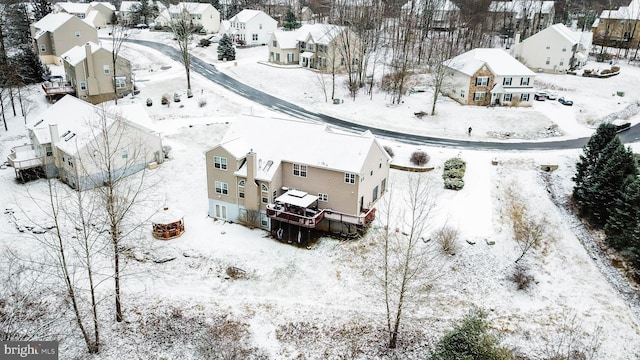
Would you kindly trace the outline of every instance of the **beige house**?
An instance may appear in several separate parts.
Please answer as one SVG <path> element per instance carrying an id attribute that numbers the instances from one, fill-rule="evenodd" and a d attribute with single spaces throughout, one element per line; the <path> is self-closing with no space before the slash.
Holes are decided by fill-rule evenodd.
<path id="1" fill-rule="evenodd" d="M 300 54 L 300 65 L 307 68 L 330 72 L 334 71 L 339 73 L 345 71 L 350 66 L 357 66 L 360 60 L 358 57 L 360 43 L 358 38 L 350 29 L 346 27 L 328 24 L 315 24 L 304 26 L 297 30 L 298 36 L 298 43 Z"/>
<path id="2" fill-rule="evenodd" d="M 251 223 L 271 231 L 279 237 L 283 238 L 283 232 L 308 235 L 313 229 L 352 234 L 366 227 L 375 216 L 375 204 L 386 190 L 391 159 L 382 146 L 370 132 L 359 134 L 345 133 L 324 125 L 295 120 L 269 119 L 268 124 L 263 118 L 245 117 L 233 122 L 223 141 L 205 153 L 210 217 L 235 222 Z"/>
<path id="3" fill-rule="evenodd" d="M 441 1 L 409 1 L 400 8 L 406 14 L 413 13 L 414 16 L 420 19 L 424 19 L 430 29 L 443 30 L 450 30 L 460 25 L 460 8 L 450 0 L 445 0 Z"/>
<path id="4" fill-rule="evenodd" d="M 133 88 L 130 62 L 126 59 L 120 56 L 116 60 L 116 68 L 114 72 L 113 65 L 112 52 L 93 42 L 89 42 L 81 46 L 77 46 L 64 53 L 62 57 L 65 73 L 66 80 L 75 90 L 76 96 L 91 103 L 95 104 L 113 99 L 116 95 L 114 91 L 114 86 L 120 96 L 130 93 Z"/>
<path id="5" fill-rule="evenodd" d="M 449 72 L 443 82 L 442 91 L 452 99 L 464 105 L 479 105 L 483 106 L 492 105 L 522 106 L 524 107 L 531 106 L 533 99 L 535 73 L 514 58 L 503 50 L 498 48 L 478 48 L 459 55 L 445 62 Z"/>
<path id="6" fill-rule="evenodd" d="M 52 13 L 47 15 L 37 22 L 31 24 L 31 32 L 36 50 L 44 64 L 61 64 L 60 56 L 72 48 L 78 45 L 82 45 L 89 41 L 98 42 L 97 30 L 89 24 L 75 16 L 65 13 Z"/>
<path id="7" fill-rule="evenodd" d="M 640 45 L 640 0 L 631 0 L 628 6 L 622 6 L 617 9 L 603 10 L 599 17 L 594 23 L 592 27 L 593 37 L 593 44 L 596 45 L 630 49 L 637 49 Z"/>
<path id="8" fill-rule="evenodd" d="M 299 65 L 299 57 L 300 53 L 298 39 L 300 33 L 304 32 L 304 27 L 309 25 L 304 25 L 296 31 L 286 31 L 278 30 L 271 33 L 267 43 L 269 52 L 269 57 L 268 61 L 275 64 L 288 65 Z"/>
<path id="9" fill-rule="evenodd" d="M 104 28 L 110 25 L 116 10 L 115 6 L 108 2 L 93 2 L 87 3 L 65 2 L 59 2 L 55 4 L 54 9 L 57 12 L 62 12 L 70 14 L 84 20 L 98 29 Z"/>
<path id="10" fill-rule="evenodd" d="M 160 136 L 140 124 L 150 122 L 144 108 L 138 104 L 128 105 L 110 109 L 93 105 L 69 95 L 67 95 L 34 118 L 38 119 L 26 125 L 30 143 L 13 148 L 8 158 L 9 165 L 13 167 L 19 180 L 24 181 L 36 177 L 58 178 L 75 189 L 86 189 L 94 187 L 103 182 L 105 166 L 103 162 L 94 160 L 104 154 L 112 154 L 110 166 L 116 176 L 126 176 L 142 170 L 152 164 L 158 164 L 165 160 Z M 109 137 L 111 146 L 107 153 L 104 139 Z"/>
<path id="11" fill-rule="evenodd" d="M 181 2 L 175 5 L 170 5 L 169 8 L 162 10 L 155 20 L 155 26 L 169 27 L 172 22 L 183 16 L 190 18 L 193 23 L 202 26 L 204 32 L 209 33 L 215 33 L 219 31 L 220 25 L 220 13 L 211 4 L 207 3 Z"/>
<path id="12" fill-rule="evenodd" d="M 515 0 L 511 1 L 493 1 L 489 4 L 487 19 L 487 28 L 512 37 L 516 33 L 520 33 L 520 38 L 524 39 L 552 25 L 555 17 L 555 1 L 528 0 Z"/>

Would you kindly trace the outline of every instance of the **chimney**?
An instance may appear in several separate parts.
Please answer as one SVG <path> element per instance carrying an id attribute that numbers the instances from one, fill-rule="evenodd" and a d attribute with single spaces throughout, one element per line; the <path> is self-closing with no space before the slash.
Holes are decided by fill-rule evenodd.
<path id="1" fill-rule="evenodd" d="M 49 128 L 51 140 L 52 148 L 54 144 L 58 142 L 60 138 L 57 124 L 49 124 Z"/>
<path id="2" fill-rule="evenodd" d="M 247 182 L 255 182 L 256 174 L 257 176 L 257 168 L 256 153 L 251 149 L 249 153 L 248 152 L 246 156 L 247 164 Z"/>
<path id="3" fill-rule="evenodd" d="M 87 69 L 87 75 L 86 73 L 87 78 L 93 78 L 95 77 L 94 70 L 94 66 L 93 62 L 92 51 L 90 42 L 85 43 L 85 50 Z"/>

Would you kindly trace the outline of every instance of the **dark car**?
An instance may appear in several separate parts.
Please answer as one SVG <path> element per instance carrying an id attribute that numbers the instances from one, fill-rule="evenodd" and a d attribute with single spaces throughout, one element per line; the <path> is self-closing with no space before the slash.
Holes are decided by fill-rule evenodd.
<path id="1" fill-rule="evenodd" d="M 536 92 L 534 95 L 534 99 L 538 101 L 545 101 L 547 98 L 548 94 L 545 92 Z"/>
<path id="2" fill-rule="evenodd" d="M 565 97 L 561 97 L 557 100 L 562 104 L 567 106 L 571 106 L 573 105 L 573 101 L 568 99 L 563 98 Z"/>
<path id="3" fill-rule="evenodd" d="M 615 120 L 611 122 L 616 128 L 616 132 L 621 132 L 630 129 L 631 125 L 631 123 L 625 120 L 622 120 L 618 119 L 620 120 Z"/>

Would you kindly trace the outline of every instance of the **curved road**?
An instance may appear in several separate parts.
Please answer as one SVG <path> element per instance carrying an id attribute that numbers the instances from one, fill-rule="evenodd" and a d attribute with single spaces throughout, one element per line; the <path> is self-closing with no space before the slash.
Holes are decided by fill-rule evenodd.
<path id="1" fill-rule="evenodd" d="M 589 138 L 582 138 L 565 140 L 538 142 L 493 142 L 457 140 L 402 133 L 390 130 L 369 127 L 311 111 L 248 86 L 217 70 L 214 65 L 208 63 L 197 57 L 192 56 L 191 65 L 191 70 L 196 72 L 213 82 L 224 87 L 228 90 L 271 109 L 283 113 L 299 118 L 324 122 L 337 127 L 357 132 L 369 130 L 377 136 L 387 138 L 406 143 L 420 145 L 430 145 L 447 147 L 489 150 L 553 150 L 582 148 L 587 142 Z M 149 47 L 160 52 L 173 60 L 181 62 L 180 52 L 174 48 L 165 44 L 146 40 L 125 39 L 129 42 Z M 640 141 L 640 123 L 619 135 L 621 140 L 626 143 L 636 142 Z"/>

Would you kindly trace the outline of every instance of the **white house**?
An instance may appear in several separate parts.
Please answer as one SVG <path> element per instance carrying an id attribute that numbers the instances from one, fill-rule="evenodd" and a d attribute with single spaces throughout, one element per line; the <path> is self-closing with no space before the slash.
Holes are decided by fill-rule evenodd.
<path id="1" fill-rule="evenodd" d="M 86 3 L 64 2 L 59 2 L 55 4 L 55 11 L 68 13 L 86 21 L 88 23 L 92 25 L 97 29 L 105 28 L 110 25 L 113 16 L 116 10 L 115 6 L 108 2 L 94 2 Z"/>
<path id="2" fill-rule="evenodd" d="M 516 44 L 514 52 L 517 59 L 534 71 L 557 72 L 565 72 L 573 67 L 581 67 L 586 63 L 593 35 L 591 32 L 585 32 L 573 31 L 563 24 L 559 23 L 551 26 L 531 36 L 520 43 Z"/>
<path id="3" fill-rule="evenodd" d="M 229 19 L 230 27 L 227 34 L 238 42 L 248 45 L 262 45 L 267 44 L 271 33 L 277 30 L 277 21 L 262 11 L 258 10 L 245 9 Z"/>
<path id="4" fill-rule="evenodd" d="M 205 33 L 215 33 L 219 31 L 220 25 L 220 13 L 211 4 L 207 3 L 181 2 L 176 5 L 171 5 L 166 9 L 160 12 L 160 15 L 155 20 L 155 24 L 164 27 L 170 26 L 171 22 L 176 20 L 181 16 L 186 16 L 190 17 L 194 24 L 201 25 Z"/>
<path id="5" fill-rule="evenodd" d="M 450 97 L 464 105 L 496 105 L 531 106 L 535 73 L 514 58 L 503 50 L 498 48 L 478 48 L 459 55 L 445 62 L 449 72 L 444 80 L 442 91 Z"/>
<path id="6" fill-rule="evenodd" d="M 161 163 L 165 159 L 160 136 L 140 123 L 151 123 L 144 108 L 139 104 L 123 106 L 112 109 L 93 105 L 70 95 L 66 96 L 45 110 L 26 126 L 30 143 L 13 148 L 8 158 L 8 164 L 14 168 L 17 178 L 23 181 L 34 176 L 56 177 L 75 189 L 85 189 L 94 187 L 102 182 L 105 162 L 94 161 L 101 154 L 106 153 L 103 139 L 107 136 L 111 137 L 109 153 L 116 155 L 111 157 L 111 167 L 117 176 L 126 176 L 141 170 L 151 163 Z"/>
<path id="7" fill-rule="evenodd" d="M 268 41 L 269 57 L 268 61 L 272 63 L 286 65 L 298 65 L 299 61 L 300 49 L 298 41 L 299 34 L 309 34 L 305 30 L 309 25 L 304 25 L 296 31 L 285 31 L 279 30 L 272 33 Z"/>

